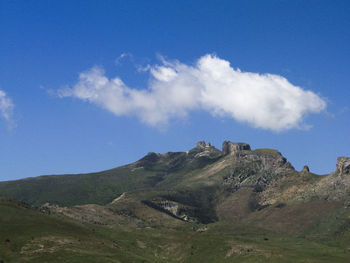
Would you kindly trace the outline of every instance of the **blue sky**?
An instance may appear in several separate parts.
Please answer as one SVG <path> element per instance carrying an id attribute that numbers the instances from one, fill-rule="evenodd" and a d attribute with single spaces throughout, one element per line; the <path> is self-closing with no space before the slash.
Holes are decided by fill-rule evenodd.
<path id="1" fill-rule="evenodd" d="M 281 0 L 257 1 L 19 1 L 0 0 L 0 180 L 9 180 L 46 174 L 74 173 L 99 171 L 135 161 L 148 152 L 184 151 L 193 147 L 196 141 L 205 139 L 220 149 L 222 141 L 247 142 L 254 148 L 277 148 L 299 170 L 306 163 L 314 173 L 324 174 L 334 171 L 337 156 L 350 156 L 349 130 L 350 126 L 350 1 L 285 1 Z"/>

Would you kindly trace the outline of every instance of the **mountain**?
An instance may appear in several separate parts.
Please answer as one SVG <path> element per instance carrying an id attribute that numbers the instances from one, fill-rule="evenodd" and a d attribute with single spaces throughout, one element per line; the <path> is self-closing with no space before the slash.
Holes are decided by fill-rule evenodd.
<path id="1" fill-rule="evenodd" d="M 86 255 L 90 253 L 97 262 L 300 262 L 350 262 L 350 157 L 339 157 L 335 172 L 327 175 L 317 175 L 310 172 L 306 165 L 299 173 L 280 152 L 272 149 L 251 149 L 249 144 L 224 141 L 221 151 L 208 143 L 201 141 L 192 149 L 186 152 L 150 153 L 134 163 L 102 172 L 88 174 L 44 176 L 0 183 L 0 216 L 0 237 L 11 236 L 11 240 L 17 240 L 15 246 L 0 247 L 0 255 L 8 262 L 14 259 L 26 262 L 43 262 L 55 254 L 64 255 L 61 259 L 74 258 L 75 262 L 90 262 Z M 53 225 L 66 226 L 69 230 L 58 233 Z M 76 240 L 92 240 L 88 245 Z M 50 263 L 57 259 L 53 256 Z"/>

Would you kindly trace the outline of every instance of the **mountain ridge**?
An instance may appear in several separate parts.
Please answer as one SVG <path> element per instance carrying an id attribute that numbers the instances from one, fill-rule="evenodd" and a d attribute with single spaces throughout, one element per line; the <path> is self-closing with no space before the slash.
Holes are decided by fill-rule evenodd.
<path id="1" fill-rule="evenodd" d="M 329 262 L 330 258 L 340 257 L 338 262 L 348 262 L 350 255 L 350 219 L 350 157 L 338 157 L 334 173 L 322 176 L 312 173 L 306 166 L 298 172 L 279 151 L 271 149 L 251 149 L 249 144 L 224 141 L 221 150 L 201 140 L 195 147 L 185 152 L 149 153 L 134 163 L 96 173 L 44 176 L 0 183 L 0 197 L 0 230 L 0 234 L 12 235 L 6 229 L 15 229 L 21 220 L 15 216 L 10 219 L 6 216 L 9 210 L 10 215 L 23 214 L 23 225 L 30 223 L 36 232 L 23 241 L 20 234 L 15 239 L 18 244 L 12 248 L 17 253 L 32 259 L 63 250 L 70 255 L 79 255 L 87 262 L 87 257 L 78 253 L 87 253 L 82 246 L 86 245 L 104 259 L 100 262 L 113 262 L 98 251 L 123 258 L 123 262 L 179 262 L 173 259 L 174 253 L 181 256 L 180 262 L 203 262 L 202 254 L 214 262 L 280 262 L 281 256 L 287 262 Z M 66 230 L 58 233 L 53 226 L 59 221 L 73 231 L 76 224 L 79 238 L 73 236 Z M 291 244 L 296 240 L 312 250 L 316 241 L 320 252 L 312 255 Z M 32 218 L 38 218 L 38 222 L 45 225 L 51 235 L 42 237 L 43 233 Z M 213 246 L 209 240 L 215 240 L 220 245 L 213 248 L 215 256 L 206 253 L 209 246 Z M 11 251 L 0 246 L 0 251 L 17 258 Z M 169 254 L 158 251 L 157 245 L 170 250 Z M 141 234 L 140 230 L 152 232 L 152 237 Z M 202 253 L 192 256 L 197 245 Z M 112 233 L 121 233 L 128 238 L 124 239 Z M 271 240 L 272 247 L 266 248 L 266 242 Z M 323 251 L 328 251 L 328 256 L 322 256 Z M 72 243 L 76 250 L 69 250 Z M 286 252 L 292 246 L 294 251 Z M 275 256 L 271 251 L 279 251 Z M 101 242 L 109 245 L 104 248 Z M 165 244 L 160 240 L 169 240 Z M 286 243 L 282 240 L 291 240 Z"/>
<path id="2" fill-rule="evenodd" d="M 271 149 L 252 149 L 248 143 L 233 143 L 225 140 L 222 145 L 222 150 L 217 149 L 209 143 L 200 140 L 194 148 L 186 152 L 168 152 L 163 154 L 151 152 L 136 162 L 115 168 L 99 172 L 83 174 L 47 175 L 32 178 L 28 178 L 12 181 L 0 182 L 0 191 L 2 195 L 26 202 L 33 205 L 41 205 L 48 202 L 53 204 L 70 205 L 89 203 L 106 204 L 125 192 L 157 186 L 167 183 L 177 185 L 176 181 L 182 181 L 192 184 L 200 184 L 200 178 L 208 185 L 217 183 L 222 178 L 215 178 L 215 174 L 224 173 L 223 184 L 227 185 L 234 184 L 236 188 L 253 184 L 257 187 L 264 187 L 279 176 L 292 173 L 297 174 L 310 174 L 306 169 L 298 172 L 279 151 Z M 327 176 L 339 174 L 348 174 L 350 169 L 350 158 L 339 156 L 335 172 Z M 204 169 L 200 176 L 198 175 L 180 179 L 184 175 L 211 165 L 211 169 Z M 63 200 L 58 195 L 73 195 L 79 196 L 79 190 L 81 197 L 78 201 Z M 58 192 L 56 197 L 52 194 L 44 193 L 50 191 Z M 229 167 L 235 170 L 228 174 Z M 44 200 L 40 200 L 41 194 L 45 195 Z M 37 198 L 33 199 L 33 191 Z M 337 182 L 344 183 L 342 179 Z M 181 169 L 181 175 L 177 174 Z M 264 175 L 259 174 L 264 171 Z"/>

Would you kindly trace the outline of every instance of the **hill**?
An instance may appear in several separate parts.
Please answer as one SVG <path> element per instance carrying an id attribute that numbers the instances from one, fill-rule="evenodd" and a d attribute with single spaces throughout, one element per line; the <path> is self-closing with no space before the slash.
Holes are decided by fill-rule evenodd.
<path id="1" fill-rule="evenodd" d="M 206 142 L 198 142 L 194 148 L 186 152 L 150 153 L 135 163 L 93 174 L 64 175 L 44 176 L 0 183 L 0 195 L 5 197 L 0 201 L 0 235 L 5 241 L 5 246 L 0 246 L 5 262 L 42 262 L 68 258 L 74 258 L 75 262 L 152 262 L 282 262 L 348 262 L 350 258 L 350 197 L 350 158 L 339 157 L 335 173 L 321 176 L 311 173 L 306 166 L 300 173 L 276 149 L 252 149 L 248 144 L 225 141 L 220 151 Z"/>

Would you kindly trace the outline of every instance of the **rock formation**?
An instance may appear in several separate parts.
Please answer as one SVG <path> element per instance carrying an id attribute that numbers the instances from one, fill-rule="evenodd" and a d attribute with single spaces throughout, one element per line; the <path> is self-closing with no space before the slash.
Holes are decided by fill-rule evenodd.
<path id="1" fill-rule="evenodd" d="M 310 171 L 308 166 L 306 165 L 305 165 L 302 170 L 301 173 L 309 173 Z"/>
<path id="2" fill-rule="evenodd" d="M 202 148 L 211 147 L 211 146 L 210 142 L 206 143 L 205 141 L 200 141 L 196 143 L 196 148 Z"/>
<path id="3" fill-rule="evenodd" d="M 222 147 L 222 151 L 224 155 L 234 154 L 235 153 L 241 151 L 250 151 L 251 149 L 249 144 L 245 143 L 233 143 L 229 141 L 224 141 Z"/>
<path id="4" fill-rule="evenodd" d="M 350 157 L 338 157 L 337 162 L 336 168 L 336 172 L 341 175 L 343 175 L 350 174 Z"/>

